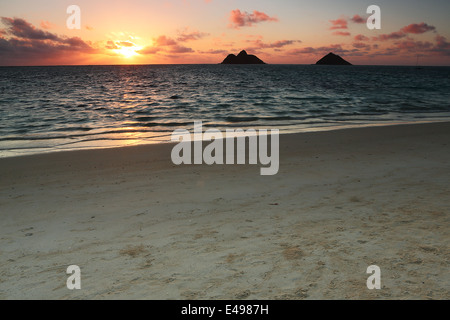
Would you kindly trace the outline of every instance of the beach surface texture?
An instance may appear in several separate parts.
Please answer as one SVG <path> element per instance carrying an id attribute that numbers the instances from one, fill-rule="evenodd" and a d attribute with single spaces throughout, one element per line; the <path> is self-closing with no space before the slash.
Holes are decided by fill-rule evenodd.
<path id="1" fill-rule="evenodd" d="M 449 216 L 450 208 L 450 123 L 428 123 L 281 135 L 280 140 L 280 167 L 277 176 L 260 176 L 260 165 L 174 165 L 171 160 L 172 143 L 109 149 L 53 153 L 0 159 L 0 299 L 423 299 L 450 299 L 450 278 L 449 274 L 450 242 Z M 72 264 L 81 268 L 81 290 L 68 290 L 66 269 Z M 367 288 L 367 268 L 372 265 L 380 266 L 382 289 L 373 291 Z"/>

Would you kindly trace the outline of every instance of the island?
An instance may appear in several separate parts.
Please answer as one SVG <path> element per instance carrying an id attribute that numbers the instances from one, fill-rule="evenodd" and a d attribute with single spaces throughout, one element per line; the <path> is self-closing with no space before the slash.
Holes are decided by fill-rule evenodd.
<path id="1" fill-rule="evenodd" d="M 221 64 L 267 64 L 254 55 L 248 55 L 246 51 L 242 50 L 237 56 L 233 54 L 229 54 L 224 60 Z"/>
<path id="2" fill-rule="evenodd" d="M 318 61 L 317 61 L 316 65 L 353 65 L 341 57 L 331 52 L 328 54 Z"/>

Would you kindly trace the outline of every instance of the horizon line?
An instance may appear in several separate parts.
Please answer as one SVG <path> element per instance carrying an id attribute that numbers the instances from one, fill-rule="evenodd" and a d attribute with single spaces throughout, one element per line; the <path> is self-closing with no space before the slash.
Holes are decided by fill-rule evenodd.
<path id="1" fill-rule="evenodd" d="M 74 67 L 81 66 L 79 67 L 94 66 L 158 66 L 181 65 L 225 65 L 221 63 L 159 63 L 161 64 L 156 63 L 154 64 L 77 64 L 69 65 L 71 64 L 53 65 L 0 65 L 1 68 L 12 67 Z M 407 64 L 403 65 L 387 64 L 353 64 L 346 67 L 359 66 L 375 66 L 384 67 L 388 66 L 397 67 L 415 67 L 419 68 L 426 67 L 450 67 L 450 65 L 419 65 Z M 295 63 L 265 63 L 265 65 L 280 65 L 278 66 L 286 65 L 286 66 L 290 65 L 307 66 L 316 65 L 316 63 L 307 64 Z M 238 66 L 249 65 L 253 64 L 229 64 L 232 65 Z M 319 66 L 328 66 L 326 65 L 318 65 Z M 336 65 L 327 65 L 329 66 L 334 66 Z"/>

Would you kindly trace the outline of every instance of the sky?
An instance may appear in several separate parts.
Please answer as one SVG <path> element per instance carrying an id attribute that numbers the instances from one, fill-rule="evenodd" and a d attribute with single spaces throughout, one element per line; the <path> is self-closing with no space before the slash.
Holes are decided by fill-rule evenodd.
<path id="1" fill-rule="evenodd" d="M 446 0 L 361 0 L 240 0 L 82 0 L 0 0 L 0 66 L 19 65 L 94 65 L 129 64 L 218 64 L 230 53 L 237 54 L 242 50 L 258 56 L 268 64 L 313 64 L 330 51 L 356 65 L 439 65 L 450 66 L 450 1 Z M 372 4 L 381 8 L 381 30 L 370 30 L 367 26 L 367 9 Z M 67 21 L 74 22 L 67 10 L 70 5 L 77 5 L 80 9 L 80 29 L 68 29 Z"/>

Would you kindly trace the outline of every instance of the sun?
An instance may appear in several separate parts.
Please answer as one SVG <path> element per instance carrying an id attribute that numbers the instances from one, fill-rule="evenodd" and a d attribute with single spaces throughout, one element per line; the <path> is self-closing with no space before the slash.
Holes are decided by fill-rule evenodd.
<path id="1" fill-rule="evenodd" d="M 124 46 L 117 49 L 115 50 L 117 53 L 121 55 L 125 58 L 131 58 L 137 55 L 138 55 L 138 53 L 137 51 L 141 50 L 141 47 L 134 46 L 128 47 L 130 46 Z"/>

